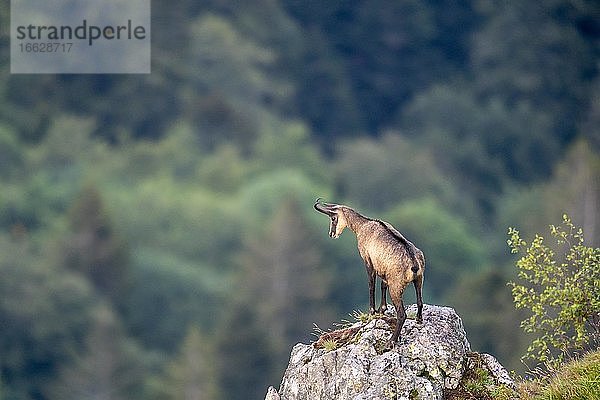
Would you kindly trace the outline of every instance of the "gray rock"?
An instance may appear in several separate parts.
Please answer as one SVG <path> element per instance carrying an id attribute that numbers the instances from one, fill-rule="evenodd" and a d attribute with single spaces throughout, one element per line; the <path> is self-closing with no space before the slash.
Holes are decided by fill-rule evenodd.
<path id="1" fill-rule="evenodd" d="M 267 394 L 265 398 L 265 400 L 281 400 L 281 399 L 276 389 L 272 386 L 271 385 L 268 389 Z"/>
<path id="2" fill-rule="evenodd" d="M 508 372 L 498 361 L 495 357 L 489 354 L 483 353 L 480 356 L 485 366 L 498 384 L 506 386 L 512 389 L 516 389 L 516 385 L 514 381 L 510 376 Z"/>
<path id="3" fill-rule="evenodd" d="M 305 344 L 298 344 L 293 347 L 288 367 L 285 372 L 278 395 L 280 400 L 387 399 L 442 399 L 444 389 L 452 389 L 457 387 L 463 374 L 464 355 L 471 350 L 461 320 L 452 308 L 428 305 L 424 305 L 423 316 L 424 322 L 421 326 L 415 322 L 416 304 L 407 309 L 408 317 L 402 329 L 400 342 L 391 350 L 383 351 L 384 346 L 391 334 L 391 327 L 382 319 L 375 319 L 360 327 L 351 340 L 338 348 L 330 351 Z M 271 392 L 266 396 L 269 400 L 278 398 Z"/>

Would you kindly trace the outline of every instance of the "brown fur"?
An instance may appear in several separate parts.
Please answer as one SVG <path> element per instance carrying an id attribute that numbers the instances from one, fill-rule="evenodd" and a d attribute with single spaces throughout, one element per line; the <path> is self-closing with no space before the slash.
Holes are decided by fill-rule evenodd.
<path id="1" fill-rule="evenodd" d="M 314 206 L 316 210 L 326 214 L 330 217 L 330 237 L 338 238 L 346 227 L 353 231 L 356 235 L 359 253 L 364 261 L 369 279 L 370 303 L 370 313 L 383 312 L 387 309 L 386 298 L 386 292 L 389 287 L 391 299 L 397 311 L 397 321 L 396 328 L 390 339 L 390 344 L 397 342 L 400 336 L 400 331 L 406 318 L 402 298 L 404 290 L 409 283 L 413 283 L 416 291 L 418 308 L 417 321 L 422 324 L 422 293 L 423 275 L 425 267 L 425 259 L 422 251 L 409 241 L 389 223 L 365 217 L 347 206 L 325 203 L 320 203 L 318 199 Z M 375 310 L 375 297 L 374 293 L 376 277 L 380 277 L 382 297 L 379 309 Z"/>

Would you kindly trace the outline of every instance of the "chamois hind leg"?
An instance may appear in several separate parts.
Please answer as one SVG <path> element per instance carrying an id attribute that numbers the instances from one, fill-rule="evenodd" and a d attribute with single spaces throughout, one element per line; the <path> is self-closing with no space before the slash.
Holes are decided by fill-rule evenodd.
<path id="1" fill-rule="evenodd" d="M 423 304 L 422 296 L 423 276 L 421 275 L 419 276 L 413 280 L 413 284 L 415 288 L 416 297 L 418 310 L 417 311 L 416 322 L 420 324 L 424 323 L 423 322 L 422 316 Z"/>
<path id="2" fill-rule="evenodd" d="M 386 282 L 382 279 L 381 282 L 381 301 L 380 306 L 377 312 L 383 314 L 384 314 L 387 309 L 387 292 L 388 286 Z"/>
<path id="3" fill-rule="evenodd" d="M 406 318 L 406 315 L 402 298 L 404 287 L 399 287 L 391 283 L 390 287 L 389 285 L 391 299 L 396 309 L 397 321 L 395 329 L 389 341 L 390 347 L 394 345 L 399 339 L 401 330 Z"/>

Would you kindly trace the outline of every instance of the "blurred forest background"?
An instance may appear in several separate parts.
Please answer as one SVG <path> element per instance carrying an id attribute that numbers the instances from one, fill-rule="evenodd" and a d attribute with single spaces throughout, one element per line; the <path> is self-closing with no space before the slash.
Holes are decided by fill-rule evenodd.
<path id="1" fill-rule="evenodd" d="M 324 329 L 368 304 L 367 278 L 350 233 L 333 242 L 327 235 L 328 220 L 311 209 L 315 198 L 349 204 L 365 214 L 390 221 L 427 254 L 425 302 L 454 306 L 463 318 L 473 349 L 494 353 L 509 369 L 525 370 L 519 359 L 526 346 L 507 283 L 517 275 L 506 243 L 508 226 L 518 227 L 526 238 L 560 221 L 565 211 L 584 229 L 588 242 L 598 246 L 600 227 L 600 3 L 596 1 L 404 0 L 398 1 L 196 0 L 152 1 L 152 73 L 148 75 L 9 75 L 9 0 L 2 0 L 0 15 L 0 399 L 262 399 L 268 384 L 278 385 L 293 343 L 310 341 L 313 323 Z"/>

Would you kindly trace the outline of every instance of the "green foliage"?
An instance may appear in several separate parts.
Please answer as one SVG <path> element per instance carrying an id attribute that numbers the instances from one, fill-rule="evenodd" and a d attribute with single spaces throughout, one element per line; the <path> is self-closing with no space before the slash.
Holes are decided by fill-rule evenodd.
<path id="1" fill-rule="evenodd" d="M 582 227 L 590 244 L 597 246 L 600 242 L 597 232 L 600 232 L 600 218 L 598 218 L 600 193 L 600 156 L 586 140 L 580 140 L 572 144 L 563 159 L 556 163 L 551 179 L 528 187 L 514 187 L 505 194 L 502 202 L 497 207 L 498 220 L 499 224 L 509 225 L 511 221 L 518 220 L 520 229 L 524 232 L 539 232 L 546 229 L 546 221 L 558 218 L 566 212 L 575 224 Z"/>
<path id="2" fill-rule="evenodd" d="M 564 215 L 562 224 L 557 226 L 551 225 L 551 235 L 557 246 L 553 248 L 546 244 L 543 236 L 537 235 L 528 247 L 516 229 L 510 227 L 508 243 L 513 253 L 525 253 L 517 262 L 518 274 L 523 283 L 510 282 L 516 307 L 528 309 L 532 315 L 521 323 L 524 331 L 536 334 L 536 338 L 527 350 L 526 357 L 556 365 L 569 353 L 590 346 L 597 347 L 600 336 L 600 259 L 600 248 L 595 248 L 584 245 L 583 229 L 575 227 L 567 215 Z"/>
<path id="3" fill-rule="evenodd" d="M 235 204 L 239 214 L 238 227 L 244 235 L 257 228 L 260 232 L 264 226 L 264 221 L 269 219 L 277 208 L 283 203 L 292 199 L 301 204 L 312 204 L 316 196 L 325 191 L 321 186 L 309 178 L 300 170 L 296 169 L 279 168 L 259 175 L 242 186 L 237 194 L 237 200 Z M 299 211 L 304 218 L 314 221 L 323 221 L 309 208 L 302 207 Z"/>
<path id="4" fill-rule="evenodd" d="M 99 192 L 95 187 L 90 186 L 85 188 L 68 211 L 70 228 L 70 233 L 62 247 L 63 258 L 61 262 L 67 268 L 82 274 L 88 278 L 98 292 L 118 303 L 122 298 L 130 283 L 129 278 L 128 249 L 125 243 L 116 232 L 104 208 L 103 202 Z"/>
<path id="5" fill-rule="evenodd" d="M 77 168 L 77 162 L 92 154 L 93 149 L 92 147 L 96 142 L 91 137 L 95 124 L 94 118 L 84 118 L 67 115 L 59 115 L 53 119 L 43 140 L 32 150 L 30 155 L 33 166 L 38 167 L 43 166 L 51 170 L 57 176 L 70 168 Z"/>
<path id="6" fill-rule="evenodd" d="M 127 337 L 111 309 L 107 307 L 100 306 L 95 310 L 93 323 L 85 340 L 84 350 L 69 363 L 61 368 L 58 378 L 49 386 L 48 393 L 51 398 L 73 400 L 85 398 L 140 399 L 147 398 L 148 393 L 145 391 L 144 384 L 146 377 L 154 372 L 152 368 L 156 369 L 156 360 L 150 357 L 131 339 Z"/>
<path id="7" fill-rule="evenodd" d="M 462 219 L 440 206 L 438 202 L 430 198 L 425 198 L 420 200 L 403 203 L 388 213 L 385 218 L 395 226 L 422 249 L 426 256 L 426 271 L 435 271 L 435 273 L 426 272 L 426 283 L 424 287 L 426 295 L 438 299 L 444 297 L 451 288 L 450 282 L 459 282 L 463 277 L 483 269 L 486 265 L 486 257 L 482 250 L 484 246 Z"/>
<path id="8" fill-rule="evenodd" d="M 235 295 L 229 298 L 228 312 L 218 329 L 220 333 L 218 341 L 224 373 L 223 384 L 227 398 L 238 398 L 247 395 L 248 387 L 257 388 L 256 397 L 268 386 L 268 378 L 278 379 L 282 366 L 284 369 L 289 353 L 289 344 L 309 339 L 306 327 L 315 322 L 323 324 L 332 319 L 331 306 L 327 305 L 328 291 L 332 281 L 330 272 L 322 261 L 323 257 L 317 245 L 312 228 L 303 216 L 303 207 L 290 193 L 275 204 L 275 209 L 265 218 L 266 228 L 245 236 L 243 246 L 237 260 L 240 266 L 235 284 Z M 253 352 L 249 350 L 265 341 L 270 344 L 263 352 Z M 234 373 L 240 366 L 254 370 L 244 376 Z M 255 370 L 253 365 L 261 365 L 262 370 Z"/>
<path id="9" fill-rule="evenodd" d="M 447 295 L 448 303 L 453 305 L 462 319 L 469 337 L 469 341 L 473 349 L 492 354 L 504 365 L 509 366 L 516 371 L 524 372 L 524 366 L 520 360 L 520 356 L 526 349 L 531 339 L 519 327 L 519 321 L 525 317 L 524 311 L 515 309 L 511 292 L 505 283 L 513 276 L 498 268 L 491 268 L 477 274 L 471 273 L 464 274 Z"/>
<path id="10" fill-rule="evenodd" d="M 223 398 L 232 398 L 245 397 L 258 399 L 264 395 L 265 388 L 274 381 L 280 379 L 281 372 L 286 366 L 285 361 L 274 359 L 276 352 L 267 330 L 271 327 L 263 325 L 256 310 L 247 303 L 247 299 L 239 296 L 233 296 L 230 304 L 224 308 L 215 336 L 215 349 L 218 355 L 219 388 Z"/>
<path id="11" fill-rule="evenodd" d="M 585 2 L 577 6 L 556 0 L 542 2 L 513 4 L 489 2 L 493 7 L 482 11 L 489 15 L 489 21 L 475 38 L 471 52 L 475 83 L 478 93 L 488 98 L 498 97 L 508 104 L 518 104 L 541 110 L 552 120 L 554 132 L 562 139 L 567 136 L 580 111 L 578 106 L 588 93 L 579 77 L 593 69 L 596 61 L 595 50 L 586 37 L 588 32 L 572 22 L 592 20 L 598 11 L 598 5 L 593 2 Z"/>
<path id="12" fill-rule="evenodd" d="M 289 58 L 285 64 L 297 82 L 303 82 L 300 86 L 296 87 L 295 102 L 313 129 L 318 135 L 321 143 L 325 148 L 330 150 L 335 147 L 335 139 L 339 137 L 354 137 L 365 127 L 364 115 L 358 107 L 357 100 L 352 90 L 352 84 L 350 74 L 344 67 L 344 61 L 330 56 L 335 51 L 334 44 L 330 41 L 325 33 L 317 29 L 313 29 L 309 31 L 303 31 L 301 35 L 302 44 L 299 50 L 295 52 L 284 53 L 284 57 Z M 324 8 L 324 4 L 320 4 L 319 9 Z M 305 3 L 301 8 L 306 8 Z"/>
<path id="13" fill-rule="evenodd" d="M 444 180 L 432 154 L 427 150 L 416 145 L 402 136 L 397 132 L 388 132 L 379 140 L 364 138 L 344 143 L 336 163 L 338 187 L 342 195 L 351 199 L 357 203 L 355 207 L 365 207 L 369 209 L 388 209 L 392 206 L 406 201 L 418 199 L 427 196 L 434 196 L 444 203 L 450 205 L 455 202 L 456 194 L 453 188 Z"/>
<path id="14" fill-rule="evenodd" d="M 242 36 L 232 24 L 225 18 L 212 14 L 204 14 L 190 25 L 191 34 L 197 39 L 192 42 L 191 55 L 192 61 L 203 73 L 196 76 L 200 87 L 206 90 L 224 92 L 229 98 L 245 102 L 247 107 L 254 107 L 261 103 L 262 96 L 268 96 L 275 100 L 285 94 L 287 88 L 270 77 L 267 73 L 269 66 L 274 63 L 276 56 L 270 49 L 260 45 L 248 37 Z"/>
<path id="15" fill-rule="evenodd" d="M 137 283 L 131 287 L 124 305 L 128 327 L 131 331 L 146 347 L 169 352 L 175 351 L 184 338 L 187 328 L 193 325 L 211 327 L 215 325 L 214 314 L 220 303 L 228 281 L 226 275 L 217 273 L 214 269 L 158 249 L 141 248 L 132 253 L 132 281 Z"/>
<path id="16" fill-rule="evenodd" d="M 0 309 L 2 329 L 0 337 L 0 372 L 3 389 L 8 394 L 8 398 L 40 398 L 47 382 L 55 377 L 59 367 L 72 359 L 74 353 L 79 350 L 93 320 L 94 304 L 97 300 L 89 283 L 80 277 L 54 264 L 34 245 L 26 240 L 14 241 L 4 234 L 0 234 Z"/>
<path id="17" fill-rule="evenodd" d="M 310 140 L 310 132 L 305 125 L 297 121 L 283 122 L 275 121 L 263 129 L 263 132 L 256 142 L 254 155 L 260 163 L 255 170 L 266 172 L 279 169 L 296 169 L 302 171 L 315 181 L 320 182 L 327 179 L 326 169 L 327 165 L 324 161 L 319 149 Z"/>
<path id="18" fill-rule="evenodd" d="M 206 190 L 200 186 L 190 185 L 186 181 L 180 182 L 168 177 L 155 177 L 157 178 L 139 180 L 135 186 L 130 186 L 128 191 L 119 185 L 106 196 L 112 201 L 115 218 L 115 225 L 127 236 L 129 245 L 137 247 L 153 247 L 183 258 L 194 259 L 201 259 L 203 263 L 213 264 L 217 261 L 227 265 L 227 249 L 239 242 L 238 215 L 231 200 L 211 191 Z"/>
<path id="19" fill-rule="evenodd" d="M 494 206 L 493 201 L 509 181 L 528 181 L 550 174 L 548 168 L 558 151 L 557 143 L 547 139 L 550 129 L 549 116 L 528 106 L 511 107 L 497 100 L 481 102 L 473 91 L 461 84 L 447 84 L 434 86 L 419 94 L 404 108 L 399 120 L 400 126 L 412 136 L 423 146 L 427 146 L 438 168 L 453 177 L 457 190 L 469 193 L 468 199 L 473 199 L 477 211 L 487 216 Z"/>
<path id="20" fill-rule="evenodd" d="M 163 383 L 164 399 L 199 399 L 214 400 L 218 398 L 217 365 L 217 361 L 213 346 L 210 340 L 199 328 L 193 326 L 188 329 L 188 332 L 183 341 L 177 358 L 168 365 L 167 376 Z"/>
<path id="21" fill-rule="evenodd" d="M 3 178 L 7 178 L 16 173 L 23 163 L 23 151 L 19 142 L 19 140 L 14 130 L 7 126 L 0 126 L 0 172 Z"/>

